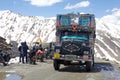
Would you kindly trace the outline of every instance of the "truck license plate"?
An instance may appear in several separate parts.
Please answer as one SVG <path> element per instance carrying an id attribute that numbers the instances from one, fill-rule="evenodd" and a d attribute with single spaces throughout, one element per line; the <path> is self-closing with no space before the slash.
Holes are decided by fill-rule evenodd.
<path id="1" fill-rule="evenodd" d="M 67 60 L 76 60 L 76 55 L 66 55 L 65 58 Z"/>

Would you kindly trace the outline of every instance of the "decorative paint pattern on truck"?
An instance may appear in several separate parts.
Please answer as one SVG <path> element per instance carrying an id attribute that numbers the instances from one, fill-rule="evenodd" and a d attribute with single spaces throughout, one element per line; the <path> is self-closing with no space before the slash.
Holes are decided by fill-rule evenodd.
<path id="1" fill-rule="evenodd" d="M 56 29 L 60 30 L 65 29 L 69 29 L 67 30 L 72 29 L 76 27 L 78 28 L 76 29 L 83 30 L 87 30 L 91 32 L 92 31 L 96 30 L 95 27 L 96 29 L 95 18 L 94 14 L 77 14 L 79 15 L 75 14 L 67 14 L 63 15 L 57 15 L 57 22 Z"/>
<path id="2" fill-rule="evenodd" d="M 87 71 L 91 71 L 93 66 L 94 66 L 94 51 L 95 35 L 95 28 L 96 30 L 95 18 L 94 14 L 63 14 L 61 15 L 57 15 L 56 26 L 56 41 L 54 53 L 53 62 L 54 68 L 55 70 L 59 70 L 61 64 L 68 65 L 86 65 L 86 69 Z"/>

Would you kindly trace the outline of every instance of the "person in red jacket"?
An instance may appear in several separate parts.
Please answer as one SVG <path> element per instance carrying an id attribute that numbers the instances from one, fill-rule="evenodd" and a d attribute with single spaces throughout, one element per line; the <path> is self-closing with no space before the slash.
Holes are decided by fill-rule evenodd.
<path id="1" fill-rule="evenodd" d="M 39 47 L 39 48 L 36 52 L 37 59 L 40 59 L 41 62 L 44 62 L 44 49 L 41 47 Z"/>

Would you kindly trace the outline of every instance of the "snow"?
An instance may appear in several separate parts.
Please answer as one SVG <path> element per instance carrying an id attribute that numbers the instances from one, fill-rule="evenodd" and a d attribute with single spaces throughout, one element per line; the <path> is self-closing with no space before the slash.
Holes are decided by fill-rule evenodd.
<path id="1" fill-rule="evenodd" d="M 102 39 L 101 42 L 112 52 L 115 56 L 119 56 L 106 44 Z"/>
<path id="2" fill-rule="evenodd" d="M 94 51 L 95 49 L 95 55 L 94 56 L 98 58 L 102 59 L 102 56 L 99 54 L 97 49 L 95 47 Z M 95 45 L 97 45 L 96 42 Z"/>
<path id="3" fill-rule="evenodd" d="M 106 57 L 104 57 L 97 53 L 97 52 L 96 48 L 95 51 L 97 54 L 96 53 L 95 57 L 108 59 L 115 62 L 120 64 L 120 61 L 119 61 L 113 57 L 109 55 L 109 53 L 104 49 L 97 44 L 96 44 L 104 54 Z"/>
<path id="4" fill-rule="evenodd" d="M 116 44 L 120 49 L 120 43 L 115 41 L 113 41 L 115 45 Z"/>
<path id="5" fill-rule="evenodd" d="M 113 61 L 113 59 L 106 50 L 101 47 L 100 46 L 96 44 L 99 48 L 104 54 L 106 57 L 106 59 L 108 59 L 112 61 Z"/>
<path id="6" fill-rule="evenodd" d="M 109 33 L 112 37 L 116 38 L 120 38 L 120 34 L 119 31 L 120 33 L 120 28 L 118 24 L 109 23 L 109 22 L 102 20 L 104 19 L 97 20 L 99 19 L 96 19 L 97 25 L 96 23 L 97 28 L 96 26 L 97 30 L 100 30 L 104 32 Z"/>
<path id="7" fill-rule="evenodd" d="M 52 19 L 45 19 L 44 17 L 38 16 L 35 17 L 31 16 L 23 16 L 19 14 L 15 14 L 10 11 L 1 11 L 0 16 L 1 20 L 0 18 L 0 30 L 2 30 L 2 32 L 0 32 L 0 36 L 4 36 L 2 37 L 7 38 L 8 36 L 12 36 L 10 38 L 10 40 L 17 41 L 17 42 L 26 41 L 30 43 L 30 41 L 34 40 L 34 39 L 36 36 L 41 38 L 41 40 L 46 42 L 53 41 L 55 40 L 52 40 L 46 39 L 50 41 L 43 40 L 47 38 L 47 36 L 49 36 L 52 34 L 49 33 L 52 33 L 52 30 L 55 28 L 55 21 L 52 17 Z M 40 36 L 40 33 L 38 35 L 38 32 L 41 32 L 42 35 L 43 33 L 43 36 Z M 50 36 L 53 37 L 50 39 L 54 39 L 54 36 Z M 47 34 L 44 30 L 48 31 L 48 32 Z M 54 33 L 51 35 L 56 34 Z M 31 36 L 31 38 L 28 37 Z M 52 26 L 54 27 L 51 27 Z M 54 30 L 53 33 L 54 31 L 55 32 Z"/>
<path id="8" fill-rule="evenodd" d="M 14 57 L 16 58 L 11 58 L 8 64 L 12 64 L 19 63 L 19 57 Z"/>

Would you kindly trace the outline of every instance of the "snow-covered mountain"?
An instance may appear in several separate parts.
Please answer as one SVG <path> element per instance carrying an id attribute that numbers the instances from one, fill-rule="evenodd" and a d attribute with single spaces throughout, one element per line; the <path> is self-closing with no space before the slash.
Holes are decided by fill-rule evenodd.
<path id="1" fill-rule="evenodd" d="M 109 19 L 108 21 L 104 21 L 104 19 L 96 19 L 96 29 L 97 27 L 96 32 L 97 37 L 96 35 L 96 41 L 95 46 L 96 56 L 100 57 L 98 58 L 103 58 L 114 61 L 120 63 L 117 61 L 120 61 L 120 57 L 119 59 L 120 55 L 119 53 L 120 51 L 120 29 L 119 24 L 114 24 L 110 22 L 109 23 Z"/>
<path id="2" fill-rule="evenodd" d="M 42 42 L 50 42 L 55 40 L 55 19 L 44 19 L 46 18 L 35 16 L 37 17 L 33 16 L 23 16 L 19 14 L 15 14 L 8 10 L 6 11 L 0 11 L 0 36 L 1 36 L 7 39 L 8 40 L 17 41 L 18 43 L 24 41 L 30 42 L 30 43 L 35 41 L 39 39 L 41 39 Z"/>
<path id="3" fill-rule="evenodd" d="M 28 45 L 29 44 L 38 40 L 39 40 L 40 38 L 43 43 L 55 41 L 55 31 L 56 33 L 55 26 L 55 18 L 49 18 L 47 19 L 42 17 L 36 16 L 24 16 L 20 14 L 15 14 L 12 12 L 8 10 L 6 11 L 0 11 L 0 36 L 1 36 L 7 39 L 8 43 L 10 41 L 17 41 L 15 42 L 19 43 L 23 41 L 27 41 Z M 96 37 L 95 50 L 96 54 L 95 55 L 100 58 L 103 58 L 114 61 L 120 61 L 119 56 L 120 58 L 120 53 L 119 55 L 120 49 L 120 28 L 118 24 L 115 24 L 106 20 L 102 18 L 103 19 L 96 19 Z"/>

